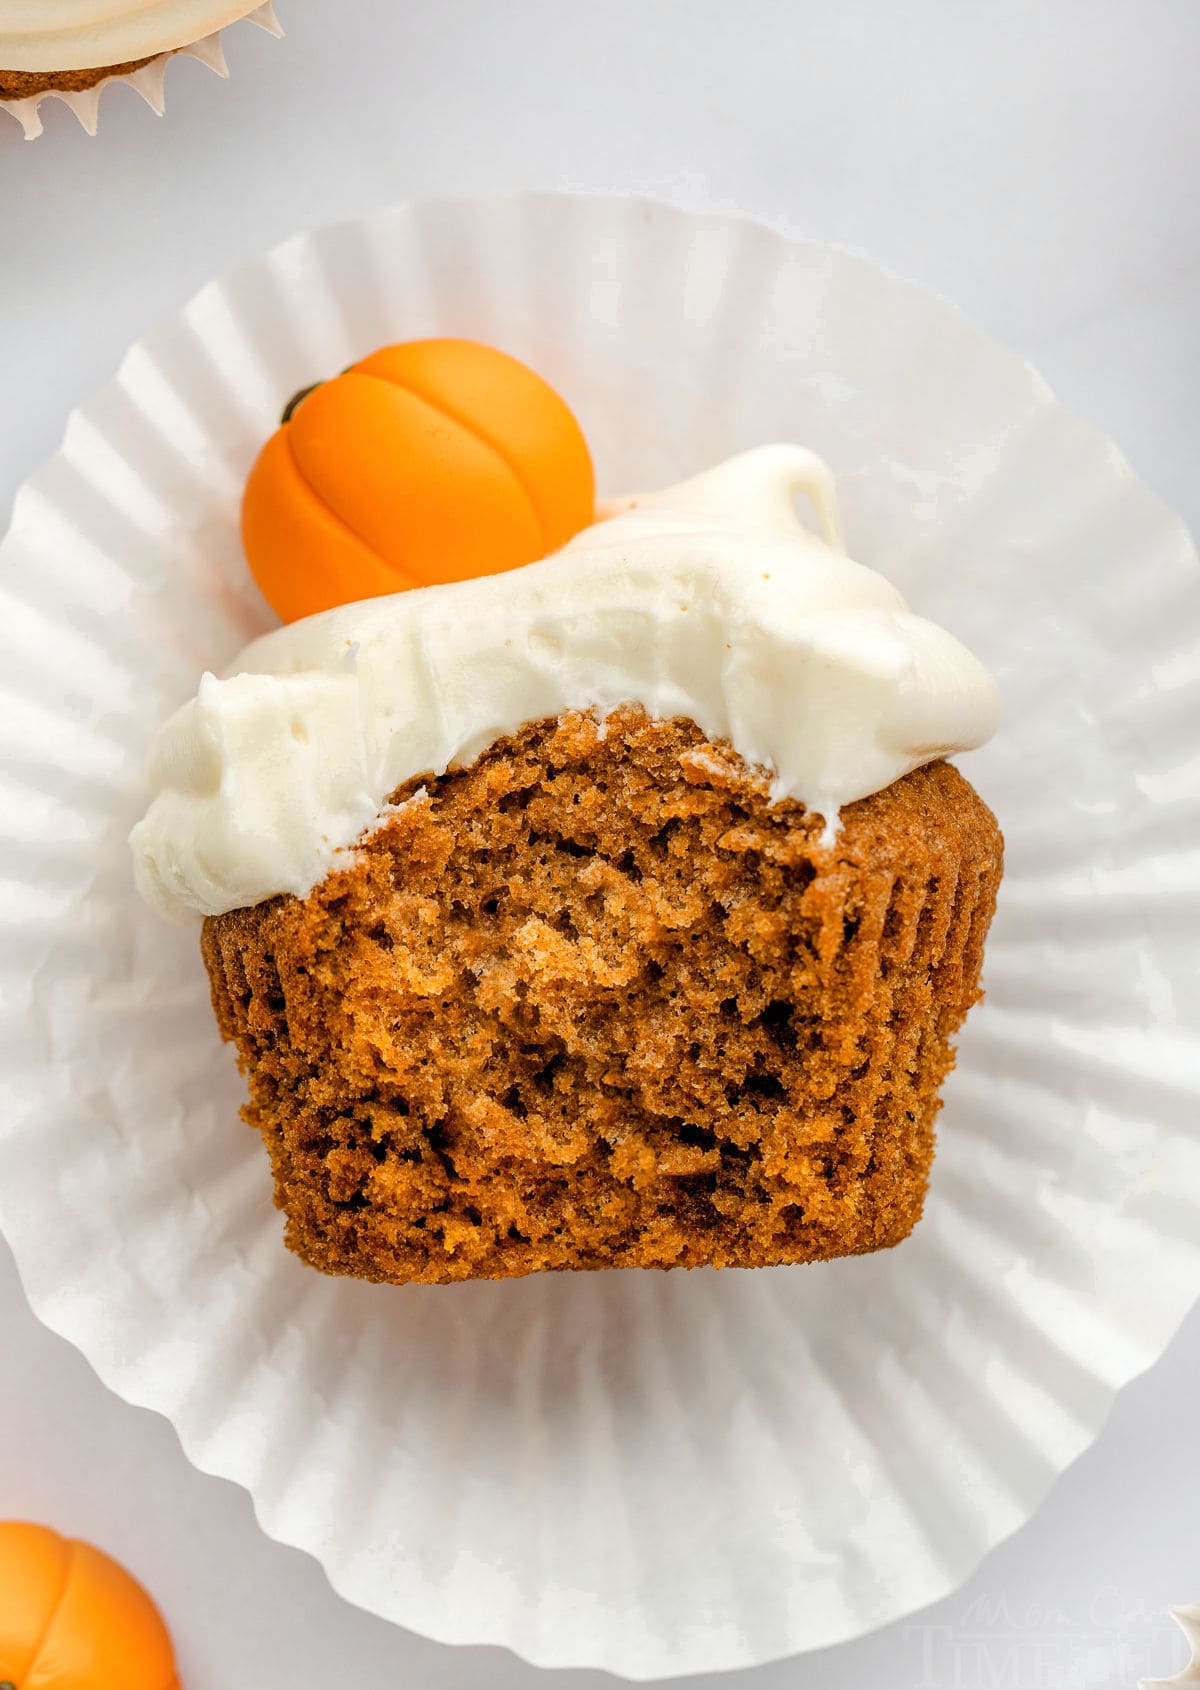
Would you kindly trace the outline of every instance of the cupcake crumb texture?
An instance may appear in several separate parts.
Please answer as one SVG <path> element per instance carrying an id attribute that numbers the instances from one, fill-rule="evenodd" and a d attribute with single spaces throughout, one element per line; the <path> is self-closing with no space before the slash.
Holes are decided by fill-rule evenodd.
<path id="1" fill-rule="evenodd" d="M 442 1282 L 570 1268 L 772 1265 L 861 1253 L 900 1242 L 919 1218 L 932 1154 L 939 1086 L 953 1061 L 952 1037 L 979 994 L 979 970 L 1001 870 L 1002 842 L 994 817 L 955 768 L 938 761 L 845 808 L 837 841 L 823 844 L 821 818 L 794 801 L 771 804 L 763 777 L 686 720 L 657 721 L 630 705 L 606 719 L 570 712 L 498 741 L 468 768 L 405 783 L 376 833 L 305 898 L 285 897 L 205 920 L 202 943 L 222 1035 L 235 1043 L 252 1099 L 243 1113 L 268 1146 L 289 1247 L 318 1269 L 380 1281 Z"/>

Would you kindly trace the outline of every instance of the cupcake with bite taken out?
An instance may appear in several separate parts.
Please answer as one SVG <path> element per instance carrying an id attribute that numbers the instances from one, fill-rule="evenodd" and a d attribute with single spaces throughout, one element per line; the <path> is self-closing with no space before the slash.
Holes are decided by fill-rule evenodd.
<path id="1" fill-rule="evenodd" d="M 265 1140 L 290 1247 L 318 1269 L 376 1280 L 440 1282 L 571 1268 L 782 1265 L 869 1251 L 900 1242 L 920 1215 L 953 1037 L 974 1000 L 1003 857 L 996 819 L 947 757 L 985 741 L 998 720 L 996 686 L 970 653 L 841 548 L 832 476 L 817 456 L 795 445 L 765 445 L 664 489 L 593 508 L 590 461 L 571 413 L 530 371 L 469 342 L 427 342 L 378 354 L 304 397 L 262 455 L 247 488 L 244 529 L 251 566 L 288 624 L 254 642 L 162 727 L 155 746 L 150 809 L 131 837 L 140 889 L 168 917 L 198 920 L 219 1029 L 234 1045 L 251 1094 L 244 1114 Z"/>

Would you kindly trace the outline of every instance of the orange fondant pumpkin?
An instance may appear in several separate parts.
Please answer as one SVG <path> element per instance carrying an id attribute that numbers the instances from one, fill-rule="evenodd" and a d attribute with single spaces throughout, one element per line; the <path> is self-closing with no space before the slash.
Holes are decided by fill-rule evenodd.
<path id="1" fill-rule="evenodd" d="M 113 1560 L 88 1544 L 65 1539 L 46 1527 L 20 1522 L 0 1522 L 0 1690 L 7 1684 L 15 1690 L 179 1690 L 170 1637 L 153 1602 L 139 1584 Z"/>
<path id="2" fill-rule="evenodd" d="M 467 340 L 433 339 L 386 347 L 302 395 L 261 453 L 248 479 L 241 513 L 246 557 L 265 597 L 285 621 L 365 597 L 507 570 L 551 553 L 594 519 L 594 479 L 588 448 L 573 415 L 558 395 L 528 367 L 494 348 Z"/>

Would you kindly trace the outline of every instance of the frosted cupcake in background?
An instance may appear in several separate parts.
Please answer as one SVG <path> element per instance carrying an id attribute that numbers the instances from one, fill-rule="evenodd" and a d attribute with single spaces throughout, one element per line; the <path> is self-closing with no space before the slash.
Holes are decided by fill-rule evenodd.
<path id="1" fill-rule="evenodd" d="M 39 108 L 44 98 L 55 97 L 69 106 L 89 135 L 96 132 L 101 91 L 112 81 L 127 82 L 161 115 L 167 59 L 180 52 L 196 57 L 223 77 L 227 73 L 220 37 L 221 29 L 245 17 L 276 36 L 282 33 L 270 1 L 248 5 L 242 0 L 59 0 L 49 7 L 44 0 L 0 0 L 0 105 L 20 122 L 29 140 L 43 132 Z"/>

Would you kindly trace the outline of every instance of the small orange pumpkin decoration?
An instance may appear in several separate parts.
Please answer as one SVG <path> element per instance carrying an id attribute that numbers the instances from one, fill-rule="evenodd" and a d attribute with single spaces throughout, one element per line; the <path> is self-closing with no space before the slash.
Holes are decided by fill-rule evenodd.
<path id="1" fill-rule="evenodd" d="M 586 441 L 565 402 L 529 367 L 490 346 L 462 339 L 429 339 L 386 347 L 295 398 L 249 475 L 241 512 L 246 557 L 264 595 L 285 622 L 353 600 L 506 570 L 538 559 L 557 548 L 594 519 L 594 475 Z"/>
<path id="2" fill-rule="evenodd" d="M 0 1690 L 179 1690 L 171 1640 L 157 1609 L 144 1589 L 116 1562 L 87 1543 L 64 1539 L 51 1529 L 30 1523 L 0 1521 Z"/>

